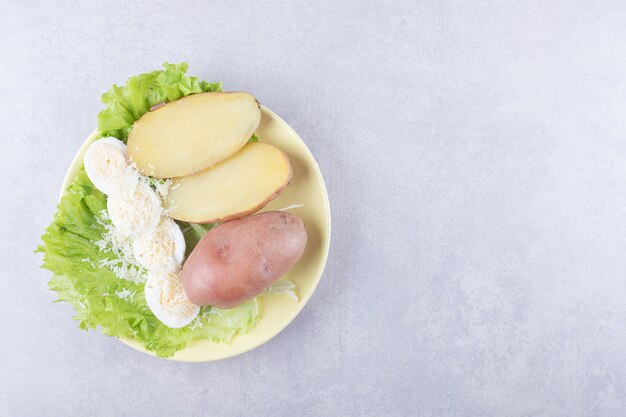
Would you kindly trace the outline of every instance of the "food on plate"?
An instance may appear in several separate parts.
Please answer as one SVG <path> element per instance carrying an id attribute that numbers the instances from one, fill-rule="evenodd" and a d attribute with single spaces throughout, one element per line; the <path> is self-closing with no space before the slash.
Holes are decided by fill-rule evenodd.
<path id="1" fill-rule="evenodd" d="M 44 253 L 43 266 L 54 273 L 48 287 L 58 293 L 58 300 L 71 303 L 82 329 L 100 328 L 104 334 L 137 341 L 160 357 L 169 357 L 196 339 L 228 343 L 232 338 L 253 328 L 261 319 L 259 301 L 254 296 L 265 289 L 267 294 L 283 294 L 298 302 L 296 286 L 285 274 L 301 255 L 306 243 L 306 234 L 302 221 L 286 213 L 262 214 L 218 225 L 228 219 L 253 213 L 277 196 L 291 179 L 291 168 L 288 157 L 277 148 L 263 143 L 254 135 L 260 119 L 259 105 L 249 93 L 221 93 L 221 83 L 209 83 L 187 75 L 187 64 L 165 64 L 163 69 L 132 77 L 121 87 L 115 85 L 101 97 L 106 108 L 99 113 L 96 138 L 83 155 L 83 165 L 62 196 L 55 215 L 37 250 Z M 198 253 L 211 247 L 209 236 L 217 236 L 225 242 L 239 242 L 237 247 L 215 265 Z M 215 280 L 224 279 L 224 293 L 217 293 L 216 304 L 205 303 L 221 289 Z M 185 276 L 191 280 L 193 298 L 189 297 Z M 202 270 L 211 273 L 207 282 L 200 280 Z M 235 288 L 236 282 L 246 286 L 243 292 Z M 244 250 L 262 251 L 244 256 Z"/>
<path id="2" fill-rule="evenodd" d="M 183 263 L 185 252 L 185 240 L 182 232 L 179 226 L 171 219 L 166 217 L 162 219 L 159 225 L 155 228 L 134 239 L 132 248 L 134 256 L 141 266 L 150 271 L 174 271 Z"/>
<path id="3" fill-rule="evenodd" d="M 87 174 L 93 183 L 95 187 L 107 195 L 115 188 L 118 181 L 125 173 L 128 167 L 127 156 L 127 147 L 123 142 L 115 138 L 109 137 L 98 140 L 89 147 L 84 156 L 84 167 Z"/>
<path id="4" fill-rule="evenodd" d="M 196 318 L 199 312 L 199 306 L 191 303 L 184 292 L 180 276 L 178 272 L 170 271 L 171 272 L 153 273 L 149 273 L 147 277 L 144 290 L 146 302 L 148 306 L 153 313 L 162 323 L 171 328 L 180 328 L 189 324 L 192 320 Z"/>
<path id="5" fill-rule="evenodd" d="M 107 202 L 107 211 L 112 223 L 125 235 L 131 237 L 137 237 L 154 229 L 160 222 L 162 209 L 160 201 L 155 192 L 144 182 L 140 180 L 137 176 L 130 175 L 125 177 L 125 179 L 118 187 L 118 189 L 108 195 Z"/>
<path id="6" fill-rule="evenodd" d="M 169 103 L 145 114 L 135 123 L 128 137 L 128 155 L 142 174 L 160 178 L 181 177 L 201 171 L 231 156 L 246 144 L 259 125 L 261 118 L 260 106 L 253 95 L 243 92 L 208 92 L 188 96 Z"/>
<path id="7" fill-rule="evenodd" d="M 191 302 L 200 305 L 210 305 L 222 308 L 231 308 L 261 293 L 297 263 L 304 251 L 307 240 L 307 232 L 301 219 L 289 213 L 278 211 L 271 211 L 224 223 L 210 230 L 200 241 L 192 252 L 183 266 L 182 279 L 185 291 Z"/>
<path id="8" fill-rule="evenodd" d="M 191 176 L 174 179 L 166 200 L 164 206 L 170 216 L 175 219 L 195 223 L 210 223 L 221 222 L 242 217 L 248 214 L 256 212 L 278 196 L 291 180 L 292 171 L 289 159 L 281 150 L 269 144 L 257 142 L 247 144 L 244 148 L 231 157 L 211 168 Z"/>
<path id="9" fill-rule="evenodd" d="M 200 308 L 188 300 L 183 290 L 180 272 L 185 251 L 185 240 L 179 226 L 171 219 L 163 215 L 161 203 L 156 191 L 150 186 L 150 180 L 136 171 L 133 165 L 128 164 L 122 174 L 115 170 L 94 171 L 97 179 L 107 185 L 107 174 L 111 177 L 112 185 L 107 200 L 108 216 L 111 222 L 108 232 L 118 244 L 127 245 L 121 249 L 129 253 L 132 246 L 132 254 L 139 265 L 147 271 L 144 292 L 147 305 L 158 320 L 170 328 L 184 327 L 197 317 Z M 86 152 L 94 166 L 106 166 L 109 159 L 109 153 L 99 151 L 105 138 L 92 143 Z"/>

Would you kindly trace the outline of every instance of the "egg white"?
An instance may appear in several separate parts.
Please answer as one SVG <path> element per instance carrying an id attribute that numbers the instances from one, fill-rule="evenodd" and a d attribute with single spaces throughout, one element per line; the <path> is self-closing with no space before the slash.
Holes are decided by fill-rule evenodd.
<path id="1" fill-rule="evenodd" d="M 133 177 L 133 173 L 127 173 L 123 180 L 117 185 L 117 189 L 107 197 L 107 210 L 112 223 L 123 235 L 135 238 L 156 228 L 160 221 L 162 211 L 160 201 L 158 197 L 152 188 L 138 178 Z"/>
<path id="2" fill-rule="evenodd" d="M 185 251 L 185 239 L 179 226 L 170 218 L 164 217 L 156 228 L 134 239 L 133 244 L 133 251 L 135 258 L 146 270 L 167 272 L 177 270 L 183 262 Z"/>
<path id="3" fill-rule="evenodd" d="M 110 137 L 106 137 L 98 140 L 91 144 L 85 153 L 83 159 L 85 170 L 87 175 L 96 188 L 106 194 L 109 194 L 115 190 L 118 178 L 124 174 L 128 168 L 127 155 L 127 148 L 125 144 L 116 138 Z"/>
<path id="4" fill-rule="evenodd" d="M 147 277 L 144 292 L 147 305 L 158 320 L 168 327 L 173 328 L 180 328 L 185 326 L 192 322 L 198 315 L 200 307 L 190 302 L 185 294 L 179 272 L 172 272 L 165 274 L 157 274 L 150 272 Z"/>

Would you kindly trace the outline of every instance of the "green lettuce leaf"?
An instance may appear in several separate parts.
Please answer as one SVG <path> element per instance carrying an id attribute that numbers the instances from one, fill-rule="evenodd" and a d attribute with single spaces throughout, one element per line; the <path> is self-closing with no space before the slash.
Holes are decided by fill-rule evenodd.
<path id="1" fill-rule="evenodd" d="M 43 267 L 54 272 L 48 286 L 59 295 L 57 301 L 69 302 L 73 307 L 81 329 L 101 328 L 103 333 L 113 336 L 133 339 L 143 343 L 145 347 L 162 357 L 170 356 L 193 340 L 200 339 L 228 343 L 236 333 L 245 332 L 256 324 L 259 318 L 259 307 L 255 299 L 233 309 L 225 310 L 209 307 L 203 308 L 198 318 L 184 328 L 172 329 L 162 324 L 147 307 L 143 293 L 143 284 L 120 279 L 105 266 L 101 266 L 111 255 L 99 249 L 95 242 L 100 241 L 105 230 L 104 222 L 98 216 L 106 207 L 106 197 L 92 185 L 86 173 L 82 170 L 67 190 L 59 205 L 54 219 L 42 237 L 43 244 L 36 249 L 44 254 Z"/>
<path id="2" fill-rule="evenodd" d="M 204 235 L 217 224 L 200 224 L 188 223 L 180 221 L 177 221 L 185 239 L 186 247 L 186 251 L 185 256 L 189 256 L 189 255 L 193 249 Z"/>

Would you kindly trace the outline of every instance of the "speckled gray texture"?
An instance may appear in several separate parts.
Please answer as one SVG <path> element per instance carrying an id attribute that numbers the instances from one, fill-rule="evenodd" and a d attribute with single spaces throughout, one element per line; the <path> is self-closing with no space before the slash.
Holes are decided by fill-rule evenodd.
<path id="1" fill-rule="evenodd" d="M 41 2 L 4 0 L 0 17 L 1 234 L 0 351 L 0 416 L 279 416 L 626 416 L 626 6 L 625 2 L 545 1 L 513 2 L 368 1 L 202 2 Z M 302 313 L 283 333 L 255 351 L 223 362 L 200 364 L 173 363 L 148 357 L 98 333 L 79 331 L 66 304 L 51 304 L 55 296 L 45 287 L 50 273 L 37 269 L 41 257 L 32 252 L 53 213 L 62 177 L 75 151 L 94 126 L 101 93 L 130 75 L 158 67 L 165 60 L 190 62 L 190 72 L 210 80 L 222 80 L 227 89 L 251 91 L 292 125 L 308 143 L 326 178 L 333 214 L 332 252 L 321 285 Z"/>

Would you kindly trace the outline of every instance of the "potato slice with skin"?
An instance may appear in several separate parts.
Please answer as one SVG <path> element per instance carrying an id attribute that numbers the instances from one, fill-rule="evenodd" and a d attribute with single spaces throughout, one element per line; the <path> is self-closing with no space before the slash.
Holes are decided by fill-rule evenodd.
<path id="1" fill-rule="evenodd" d="M 254 96 L 244 92 L 207 92 L 188 96 L 166 104 L 153 111 L 148 112 L 136 121 L 128 137 L 128 155 L 142 174 L 160 178 L 169 178 L 189 175 L 203 170 L 231 156 L 243 147 L 259 126 L 261 115 L 259 105 Z"/>
<path id="2" fill-rule="evenodd" d="M 291 180 L 292 170 L 288 157 L 280 150 L 272 145 L 257 142 L 248 144 L 230 158 L 205 171 L 186 177 L 174 179 L 164 206 L 169 216 L 175 219 L 195 223 L 213 223 L 236 219 L 257 211 L 279 195 Z"/>

